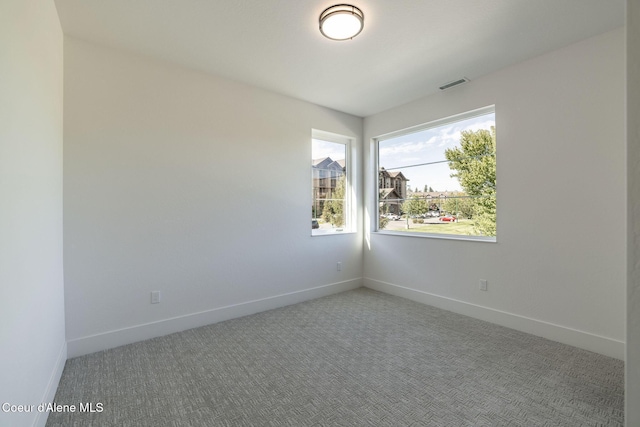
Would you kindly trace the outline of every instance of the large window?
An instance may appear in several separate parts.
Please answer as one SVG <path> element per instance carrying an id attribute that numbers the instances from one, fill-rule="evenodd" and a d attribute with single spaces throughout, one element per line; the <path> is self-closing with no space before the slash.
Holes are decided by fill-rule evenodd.
<path id="1" fill-rule="evenodd" d="M 488 107 L 376 138 L 378 152 L 377 179 L 378 230 L 393 232 L 440 236 L 463 236 L 474 239 L 496 241 L 496 139 L 494 107 Z"/>
<path id="2" fill-rule="evenodd" d="M 352 223 L 350 197 L 349 162 L 350 142 L 348 138 L 320 131 L 313 131 L 312 144 L 312 159 L 311 163 L 312 179 L 312 202 L 311 211 L 312 217 L 311 226 L 313 235 L 340 233 L 350 231 Z"/>

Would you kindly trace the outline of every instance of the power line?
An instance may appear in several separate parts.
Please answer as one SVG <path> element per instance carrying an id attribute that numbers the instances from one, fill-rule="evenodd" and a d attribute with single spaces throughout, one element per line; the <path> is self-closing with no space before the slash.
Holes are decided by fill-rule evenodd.
<path id="1" fill-rule="evenodd" d="M 385 168 L 385 170 L 395 170 L 414 167 L 431 165 L 443 163 L 451 163 L 451 161 L 447 160 L 439 160 L 441 161 L 437 161 L 417 164 L 402 166 L 395 167 L 391 168 Z M 485 154 L 476 156 L 472 156 L 466 157 L 455 161 L 473 159 L 477 159 L 489 156 L 495 156 L 495 153 L 488 153 L 490 154 Z"/>

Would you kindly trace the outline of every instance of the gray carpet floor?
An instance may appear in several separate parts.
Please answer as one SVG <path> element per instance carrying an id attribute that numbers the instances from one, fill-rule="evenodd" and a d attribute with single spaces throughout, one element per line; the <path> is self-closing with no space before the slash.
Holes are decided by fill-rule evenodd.
<path id="1" fill-rule="evenodd" d="M 362 288 L 335 295 L 68 360 L 55 398 L 57 404 L 102 403 L 102 413 L 50 413 L 46 426 L 470 426 L 623 426 L 623 362 L 618 360 L 389 295 Z"/>

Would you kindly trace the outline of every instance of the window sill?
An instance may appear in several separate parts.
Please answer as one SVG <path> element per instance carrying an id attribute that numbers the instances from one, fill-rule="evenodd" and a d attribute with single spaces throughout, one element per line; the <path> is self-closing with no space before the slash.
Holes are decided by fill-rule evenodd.
<path id="1" fill-rule="evenodd" d="M 495 237 L 476 236 L 456 235 L 429 233 L 408 232 L 396 231 L 390 231 L 380 230 L 375 232 L 375 234 L 394 236 L 412 237 L 421 238 L 425 238 L 445 240 L 455 240 L 479 242 L 490 243 L 497 243 L 497 238 Z"/>
<path id="2" fill-rule="evenodd" d="M 321 236 L 330 236 L 339 235 L 352 234 L 356 234 L 356 231 L 348 230 L 340 229 L 342 230 L 336 229 L 333 229 L 329 230 L 313 230 L 311 235 L 312 237 Z"/>

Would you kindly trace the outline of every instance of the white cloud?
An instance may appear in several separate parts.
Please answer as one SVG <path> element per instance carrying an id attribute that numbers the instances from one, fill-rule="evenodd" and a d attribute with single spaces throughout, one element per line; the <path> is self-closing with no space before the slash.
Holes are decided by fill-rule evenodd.
<path id="1" fill-rule="evenodd" d="M 411 187 L 421 189 L 426 185 L 430 186 L 437 191 L 460 191 L 458 179 L 450 177 L 451 171 L 446 163 L 431 164 L 427 166 L 407 167 L 409 166 L 446 160 L 444 154 L 445 149 L 460 146 L 461 131 L 466 130 L 476 131 L 480 129 L 488 129 L 495 124 L 494 115 L 485 115 L 420 131 L 407 135 L 395 137 L 380 141 L 379 148 L 379 165 L 388 169 L 400 170 L 410 181 Z"/>
<path id="2" fill-rule="evenodd" d="M 398 143 L 384 144 L 384 142 L 381 143 L 379 154 L 381 156 L 390 156 L 420 152 L 424 151 L 426 147 L 434 142 L 426 141 L 405 141 L 407 142 Z"/>

